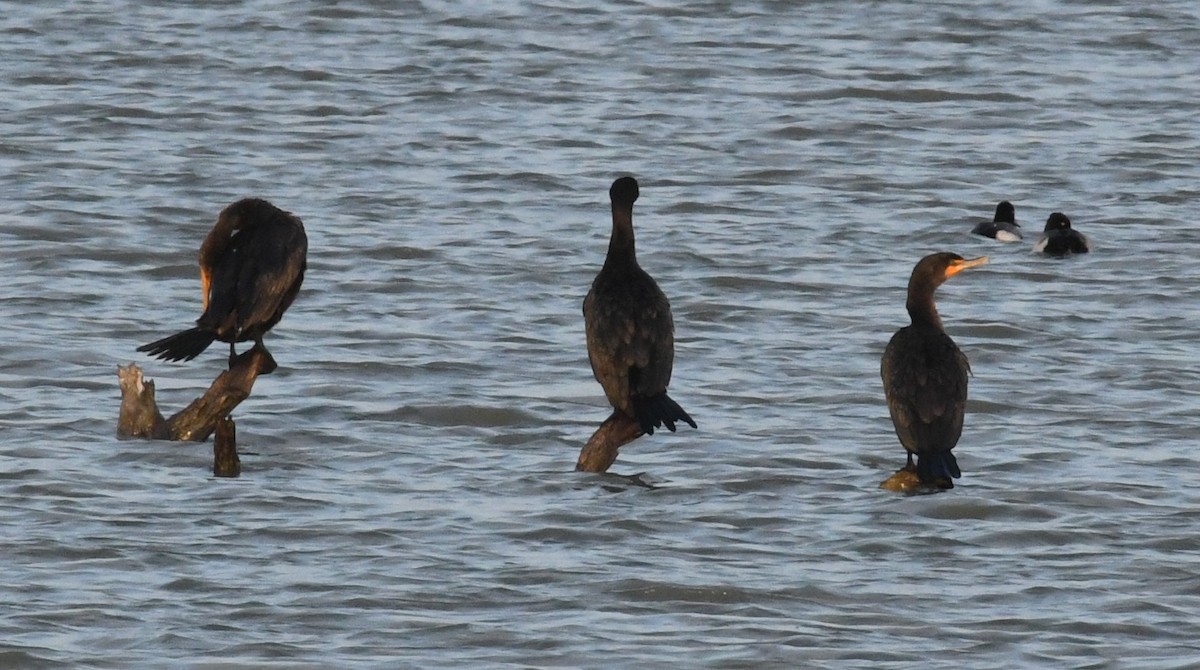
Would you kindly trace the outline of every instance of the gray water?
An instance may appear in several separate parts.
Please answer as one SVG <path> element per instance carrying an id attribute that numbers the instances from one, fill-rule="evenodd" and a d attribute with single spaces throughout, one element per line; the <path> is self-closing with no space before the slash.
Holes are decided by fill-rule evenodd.
<path id="1" fill-rule="evenodd" d="M 1200 12 L 1194 2 L 864 3 L 842 2 L 347 2 L 61 3 L 4 3 L 0 18 L 0 250 L 7 270 L 0 291 L 0 531 L 0 667 L 757 668 L 1200 668 L 1200 460 L 1196 455 L 1197 305 Z M 139 357 L 136 346 L 185 327 L 200 313 L 196 250 L 221 207 L 245 195 L 263 196 L 305 219 L 311 246 L 305 290 L 266 342 L 281 365 L 236 412 L 244 473 L 238 480 L 212 478 L 210 445 L 116 440 L 117 364 L 140 362 L 169 414 L 192 400 L 225 365 L 221 345 L 186 365 Z M 587 364 L 580 303 L 607 250 L 609 183 L 627 173 L 643 185 L 635 213 L 640 259 L 672 300 L 678 337 L 671 394 L 701 425 L 634 441 L 606 476 L 572 472 L 578 450 L 609 410 Z M 943 319 L 975 368 L 955 490 L 905 498 L 876 488 L 904 459 L 884 406 L 877 362 L 890 334 L 905 323 L 904 287 L 915 260 L 936 249 L 993 257 L 989 266 L 956 277 L 938 292 Z M 1049 212 L 1066 211 L 1096 253 L 1057 261 L 1029 253 Z M 1027 239 L 1011 246 L 967 234 L 1003 198 L 1014 202 Z"/>

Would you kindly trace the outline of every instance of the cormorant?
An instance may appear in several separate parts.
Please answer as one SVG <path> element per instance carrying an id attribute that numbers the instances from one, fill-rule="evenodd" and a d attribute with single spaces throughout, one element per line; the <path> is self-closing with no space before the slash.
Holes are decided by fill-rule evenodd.
<path id="1" fill-rule="evenodd" d="M 201 354 L 215 339 L 230 343 L 230 365 L 235 358 L 234 343 L 253 340 L 256 347 L 263 348 L 262 338 L 280 319 L 299 291 L 306 267 L 307 238 L 301 219 L 262 199 L 246 198 L 233 203 L 222 210 L 214 226 L 201 245 L 199 257 L 203 311 L 195 327 L 142 346 L 137 349 L 164 360 L 190 360 Z"/>
<path id="2" fill-rule="evenodd" d="M 1073 253 L 1088 253 L 1091 247 L 1089 240 L 1081 233 L 1071 228 L 1071 223 L 1068 217 L 1060 212 L 1054 212 L 1049 217 L 1045 225 L 1043 235 L 1035 245 L 1032 251 L 1060 257 Z"/>
<path id="3" fill-rule="evenodd" d="M 989 222 L 984 221 L 977 224 L 971 233 L 993 238 L 1004 243 L 1022 240 L 1020 225 L 1015 222 L 1015 209 L 1009 201 L 1001 201 L 996 208 L 993 221 Z"/>
<path id="4" fill-rule="evenodd" d="M 652 277 L 639 266 L 636 259 L 632 218 L 633 205 L 639 194 L 638 182 L 630 176 L 616 179 L 610 188 L 613 228 L 605 263 L 595 278 L 583 304 L 588 354 L 595 378 L 600 382 L 610 403 L 616 411 L 637 422 L 642 432 L 650 434 L 663 425 L 675 432 L 675 421 L 683 421 L 695 428 L 698 424 L 666 393 L 673 366 L 673 323 L 669 302 Z"/>
<path id="5" fill-rule="evenodd" d="M 965 260 L 957 254 L 944 252 L 928 255 L 919 261 L 912 272 L 908 285 L 906 307 L 913 323 L 896 332 L 889 342 L 882 357 L 881 374 L 889 410 L 898 438 L 908 453 L 907 470 L 914 471 L 913 456 L 918 457 L 915 469 L 922 485 L 939 488 L 953 488 L 952 478 L 960 478 L 961 472 L 952 451 L 962 432 L 970 368 L 968 360 L 944 330 L 933 299 L 936 288 L 958 272 L 987 263 L 987 257 Z"/>

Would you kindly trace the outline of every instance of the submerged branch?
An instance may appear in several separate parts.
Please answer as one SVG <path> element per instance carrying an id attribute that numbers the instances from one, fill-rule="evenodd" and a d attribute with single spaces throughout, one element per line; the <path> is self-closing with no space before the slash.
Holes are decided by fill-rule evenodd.
<path id="1" fill-rule="evenodd" d="M 581 451 L 576 466 L 576 471 L 600 473 L 606 472 L 615 460 L 620 447 L 632 441 L 643 434 L 639 422 L 618 411 L 614 411 L 600 426 L 591 437 Z"/>
<path id="2" fill-rule="evenodd" d="M 168 419 L 164 418 L 157 405 L 153 381 L 144 379 L 142 371 L 136 364 L 118 367 L 118 377 L 122 395 L 117 431 L 118 437 L 202 442 L 216 431 L 217 435 L 214 445 L 214 474 L 221 476 L 237 476 L 240 470 L 236 449 L 235 426 L 229 414 L 250 395 L 257 377 L 274 372 L 277 365 L 268 351 L 256 346 L 231 360 L 230 368 L 219 375 L 204 394 Z"/>
<path id="3" fill-rule="evenodd" d="M 233 419 L 228 416 L 218 422 L 215 433 L 214 442 L 214 458 L 213 475 L 219 477 L 238 477 L 241 472 L 240 460 L 236 450 L 236 425 Z"/>

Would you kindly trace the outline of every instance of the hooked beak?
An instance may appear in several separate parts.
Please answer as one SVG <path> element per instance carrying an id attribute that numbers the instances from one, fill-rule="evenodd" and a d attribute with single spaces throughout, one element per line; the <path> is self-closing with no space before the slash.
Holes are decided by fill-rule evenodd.
<path id="1" fill-rule="evenodd" d="M 990 259 L 986 256 L 973 259 L 955 260 L 946 268 L 945 276 L 948 278 L 953 276 L 964 270 L 986 264 Z"/>

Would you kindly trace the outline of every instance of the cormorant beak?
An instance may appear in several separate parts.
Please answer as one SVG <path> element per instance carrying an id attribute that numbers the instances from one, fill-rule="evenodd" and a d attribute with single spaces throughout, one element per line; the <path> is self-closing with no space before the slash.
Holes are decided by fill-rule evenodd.
<path id="1" fill-rule="evenodd" d="M 202 297 L 203 310 L 207 311 L 209 300 L 209 296 L 211 284 L 211 274 L 208 268 L 202 266 L 200 270 L 203 296 Z"/>
<path id="2" fill-rule="evenodd" d="M 973 259 L 954 260 L 947 268 L 945 272 L 946 279 L 953 276 L 964 270 L 986 264 L 990 259 L 986 256 Z"/>

